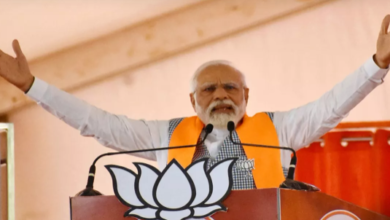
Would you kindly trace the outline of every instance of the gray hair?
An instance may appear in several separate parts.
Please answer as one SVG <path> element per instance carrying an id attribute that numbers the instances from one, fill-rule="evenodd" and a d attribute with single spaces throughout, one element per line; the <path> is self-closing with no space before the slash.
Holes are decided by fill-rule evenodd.
<path id="1" fill-rule="evenodd" d="M 248 87 L 247 86 L 245 78 L 245 75 L 233 65 L 230 61 L 222 60 L 211 60 L 213 61 L 209 61 L 201 65 L 195 72 L 192 78 L 191 85 L 191 91 L 192 93 L 195 92 L 197 85 L 197 79 L 199 75 L 202 71 L 208 67 L 212 66 L 225 65 L 230 67 L 237 71 L 240 74 L 244 87 Z"/>

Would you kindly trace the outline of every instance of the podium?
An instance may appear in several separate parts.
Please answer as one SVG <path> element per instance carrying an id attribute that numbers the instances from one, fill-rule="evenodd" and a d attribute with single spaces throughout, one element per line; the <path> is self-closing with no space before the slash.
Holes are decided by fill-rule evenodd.
<path id="1" fill-rule="evenodd" d="M 286 220 L 320 220 L 328 213 L 335 210 L 346 210 L 356 215 L 362 220 L 390 220 L 390 218 L 336 198 L 320 192 L 312 192 L 273 188 L 268 189 L 246 190 L 232 191 L 222 203 L 229 209 L 225 212 L 218 212 L 211 216 L 216 220 L 223 220 L 252 219 L 277 220 L 281 219 Z M 133 220 L 137 218 L 128 217 L 124 218 L 123 215 L 129 208 L 121 203 L 115 196 L 93 196 L 89 197 L 70 197 L 71 220 L 122 220 L 126 219 Z"/>

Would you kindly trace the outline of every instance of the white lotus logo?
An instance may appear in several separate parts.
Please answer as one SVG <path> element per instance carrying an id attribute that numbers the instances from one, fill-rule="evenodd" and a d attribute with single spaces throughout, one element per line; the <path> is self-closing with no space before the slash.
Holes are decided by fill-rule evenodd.
<path id="1" fill-rule="evenodd" d="M 360 218 L 353 213 L 349 211 L 345 210 L 333 210 L 322 217 L 321 220 L 360 220 Z"/>
<path id="2" fill-rule="evenodd" d="M 231 158 L 219 162 L 206 172 L 207 159 L 198 160 L 185 169 L 175 160 L 171 161 L 162 172 L 147 164 L 139 163 L 134 163 L 138 171 L 138 175 L 132 171 L 123 167 L 112 165 L 107 165 L 106 167 L 110 173 L 113 180 L 114 192 L 118 199 L 125 205 L 131 207 L 123 216 L 131 216 L 144 219 L 160 219 L 179 220 L 189 218 L 201 218 L 209 216 L 220 210 L 226 211 L 226 207 L 223 206 L 221 202 L 230 192 L 232 187 L 232 167 L 237 158 Z"/>

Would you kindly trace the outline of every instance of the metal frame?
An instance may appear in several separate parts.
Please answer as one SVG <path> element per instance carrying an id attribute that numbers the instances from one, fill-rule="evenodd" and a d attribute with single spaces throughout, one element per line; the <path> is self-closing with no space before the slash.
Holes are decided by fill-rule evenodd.
<path id="1" fill-rule="evenodd" d="M 7 206 L 8 210 L 8 220 L 15 220 L 15 183 L 14 162 L 14 125 L 11 123 L 0 123 L 0 130 L 5 130 L 7 133 L 7 184 L 8 202 Z"/>

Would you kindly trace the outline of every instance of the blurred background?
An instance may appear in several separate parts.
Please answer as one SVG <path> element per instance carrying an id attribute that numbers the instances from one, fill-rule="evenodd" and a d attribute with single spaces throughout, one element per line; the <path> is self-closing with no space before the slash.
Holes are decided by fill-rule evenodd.
<path id="1" fill-rule="evenodd" d="M 381 23 L 385 15 L 390 13 L 390 1 L 386 0 L 152 0 L 18 0 L 12 1 L 0 0 L 0 50 L 13 55 L 11 44 L 13 39 L 18 39 L 35 76 L 109 112 L 126 115 L 134 119 L 158 120 L 194 115 L 189 99 L 190 79 L 196 68 L 205 62 L 214 59 L 230 60 L 245 73 L 250 90 L 248 109 L 249 116 L 261 111 L 281 111 L 291 109 L 315 100 L 372 57 L 376 50 L 376 41 Z M 1 122 L 13 123 L 15 128 L 15 199 L 17 220 L 69 220 L 69 198 L 85 187 L 89 166 L 97 155 L 111 150 L 100 145 L 92 138 L 81 137 L 78 132 L 46 112 L 2 79 L 0 79 L 0 108 Z M 381 159 L 374 159 L 379 154 L 363 153 L 364 161 L 373 165 L 347 178 L 355 184 L 346 186 L 336 173 L 346 165 L 347 158 L 338 162 L 330 161 L 341 166 L 332 167 L 313 162 L 315 157 L 307 156 L 300 165 L 319 168 L 301 171 L 297 178 L 321 186 L 325 192 L 390 216 L 390 206 L 385 207 L 383 192 L 370 191 L 354 197 L 357 191 L 382 186 L 387 181 L 385 155 L 390 156 L 386 140 Z M 390 83 L 384 83 L 374 91 L 348 115 L 344 122 L 367 122 L 346 124 L 340 140 L 355 130 L 364 129 L 364 135 L 374 141 L 378 129 L 385 131 L 390 125 Z M 106 195 L 113 195 L 111 177 L 102 165 L 115 164 L 131 167 L 134 161 L 152 162 L 129 156 L 116 156 L 98 162 L 95 188 Z M 336 182 L 320 180 L 313 173 L 320 173 L 323 165 L 327 168 L 328 178 L 338 178 Z M 326 138 L 325 144 L 320 141 L 305 150 L 320 148 L 321 154 L 318 159 L 325 158 Z M 359 152 L 370 152 L 374 143 L 363 142 L 358 145 Z M 340 148 L 353 151 L 353 144 L 343 147 L 340 143 Z M 382 164 L 373 163 L 384 160 Z M 373 196 L 366 199 L 361 196 Z"/>

